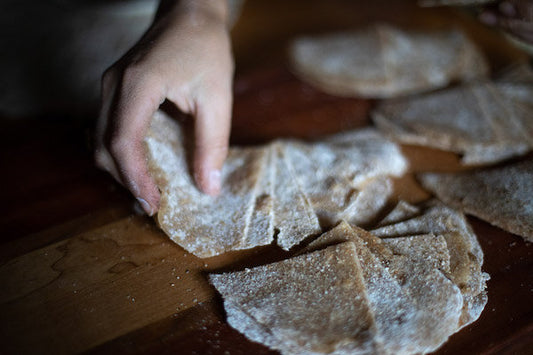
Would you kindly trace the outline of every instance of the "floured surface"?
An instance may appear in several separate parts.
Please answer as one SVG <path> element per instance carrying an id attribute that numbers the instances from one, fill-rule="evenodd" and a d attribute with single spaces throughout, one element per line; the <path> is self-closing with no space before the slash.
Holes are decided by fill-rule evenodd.
<path id="1" fill-rule="evenodd" d="M 461 173 L 438 174 L 434 173 L 420 174 L 420 180 L 425 187 L 433 192 L 442 200 L 447 203 L 463 210 L 501 228 L 521 236 L 528 240 L 533 242 L 533 159 L 529 158 L 527 160 L 498 167 Z"/>
<path id="2" fill-rule="evenodd" d="M 393 354 L 427 353 L 436 349 L 452 334 L 457 330 L 462 304 L 462 298 L 459 289 L 454 285 L 436 269 L 424 263 L 417 263 L 417 260 L 393 253 L 382 240 L 359 228 L 354 228 L 344 222 L 319 237 L 308 246 L 307 251 L 346 241 L 355 243 L 362 268 L 367 290 L 375 316 L 378 333 L 386 352 Z"/>
<path id="3" fill-rule="evenodd" d="M 393 191 L 390 177 L 401 176 L 407 169 L 407 163 L 398 146 L 372 128 L 335 135 L 318 142 L 306 143 L 300 141 L 280 140 L 267 145 L 247 148 L 231 147 L 222 172 L 222 191 L 217 198 L 203 194 L 197 189 L 191 176 L 185 146 L 187 137 L 180 126 L 162 113 L 157 112 L 146 140 L 150 169 L 161 191 L 160 209 L 158 213 L 158 224 L 174 241 L 196 256 L 209 257 L 233 250 L 247 249 L 272 243 L 277 230 L 276 241 L 281 248 L 288 250 L 298 245 L 308 237 L 319 234 L 323 229 L 345 219 L 357 225 L 366 225 L 373 222 L 389 201 Z"/>
<path id="4" fill-rule="evenodd" d="M 248 244 L 248 248 L 252 248 L 261 245 L 266 245 L 272 242 L 272 237 L 274 234 L 274 228 L 275 224 L 274 217 L 274 187 L 276 182 L 275 169 L 275 152 L 272 146 L 268 146 L 265 151 L 266 157 L 262 175 L 256 187 L 255 195 L 254 206 L 247 234 Z"/>
<path id="5" fill-rule="evenodd" d="M 211 281 L 223 297 L 230 324 L 253 340 L 264 340 L 269 346 L 286 354 L 375 354 L 379 350 L 375 341 L 375 323 L 366 294 L 361 267 L 357 258 L 355 246 L 351 243 L 343 244 L 283 261 L 238 272 L 210 276 Z"/>
<path id="6" fill-rule="evenodd" d="M 394 254 L 405 255 L 417 262 L 426 263 L 433 268 L 441 270 L 445 273 L 449 274 L 451 272 L 450 265 L 450 256 L 446 241 L 446 240 L 442 235 L 427 234 L 423 235 L 415 235 L 411 237 L 403 237 L 384 239 L 382 240 Z"/>
<path id="7" fill-rule="evenodd" d="M 385 101 L 372 113 L 373 119 L 379 129 L 394 139 L 403 143 L 427 146 L 463 154 L 462 163 L 467 164 L 483 164 L 496 162 L 528 152 L 533 146 L 533 122 L 531 118 L 533 85 L 526 83 L 509 83 L 480 82 L 415 97 Z"/>
<path id="8" fill-rule="evenodd" d="M 467 80 L 471 78 L 486 76 L 488 69 L 485 58 L 472 42 L 460 30 L 424 31 L 426 32 L 403 31 L 387 25 L 376 25 L 350 32 L 295 39 L 290 48 L 290 57 L 293 69 L 302 80 L 306 81 L 331 94 L 345 96 L 378 97 L 382 98 L 422 92 L 445 86 L 452 81 Z"/>
<path id="9" fill-rule="evenodd" d="M 277 159 L 275 164 L 276 174 L 276 184 L 274 190 L 275 201 L 274 204 L 274 210 L 275 226 L 279 229 L 278 240 L 278 244 L 284 249 L 288 250 L 293 246 L 298 244 L 304 239 L 310 235 L 319 233 L 321 231 L 318 219 L 313 209 L 311 204 L 303 193 L 301 188 L 298 184 L 293 168 L 285 152 L 284 146 L 280 143 L 275 145 Z"/>
<path id="10" fill-rule="evenodd" d="M 466 276 L 453 274 L 457 268 L 454 247 L 465 248 L 458 241 L 450 242 L 444 236 L 435 234 L 421 234 L 383 239 L 343 221 L 334 228 L 318 237 L 299 252 L 298 256 L 280 262 L 241 271 L 210 276 L 212 282 L 224 299 L 229 324 L 251 339 L 287 354 L 342 354 L 346 353 L 405 354 L 426 353 L 434 351 L 465 324 L 464 313 L 473 309 L 471 296 L 462 289 Z M 357 309 L 363 316 L 341 315 L 337 311 L 339 296 L 348 308 L 354 302 L 364 301 L 365 306 Z M 355 327 L 354 320 L 372 323 L 369 331 L 364 333 L 368 338 L 356 341 L 345 333 L 367 327 L 358 322 Z M 357 270 L 351 283 L 346 280 L 346 270 Z M 347 259 L 336 256 L 341 250 L 350 251 Z M 484 303 L 478 303 L 474 306 L 483 308 Z M 477 272 L 470 265 L 469 272 Z M 436 225 L 425 225 L 433 230 Z M 402 210 L 412 211 L 403 205 Z M 339 328 L 341 321 L 346 323 Z"/>
<path id="11" fill-rule="evenodd" d="M 410 217 L 385 225 L 381 225 L 370 232 L 383 239 L 393 239 L 389 243 L 396 243 L 393 238 L 419 238 L 423 235 L 432 235 L 439 239 L 432 242 L 439 246 L 442 242 L 441 237 L 445 240 L 449 255 L 449 259 L 440 247 L 432 250 L 426 247 L 420 247 L 413 249 L 403 249 L 410 258 L 421 259 L 422 256 L 428 263 L 436 265 L 441 264 L 440 270 L 459 287 L 463 296 L 463 307 L 460 322 L 461 327 L 468 325 L 478 318 L 487 301 L 486 284 L 488 276 L 480 270 L 483 263 L 483 254 L 475 235 L 465 218 L 461 213 L 436 202 L 432 201 L 421 210 L 419 214 L 413 215 L 411 211 L 407 212 Z M 390 246 L 398 252 L 401 252 L 400 246 Z"/>
<path id="12" fill-rule="evenodd" d="M 341 220 L 345 220 L 357 225 L 363 225 L 372 222 L 391 197 L 393 191 L 390 177 L 398 177 L 404 174 L 407 169 L 407 163 L 397 145 L 387 140 L 374 129 L 365 129 L 359 131 L 349 132 L 328 137 L 325 142 L 312 144 L 305 144 L 293 141 L 287 142 L 283 149 L 293 168 L 298 185 L 312 206 L 320 221 L 322 227 L 332 226 Z"/>
<path id="13" fill-rule="evenodd" d="M 200 193 L 190 175 L 183 143 L 184 138 L 177 124 L 159 114 L 154 119 L 150 133 L 146 140 L 150 157 L 151 169 L 161 190 L 160 209 L 158 215 L 159 225 L 173 240 L 195 255 L 202 257 L 212 256 L 230 250 L 246 249 L 255 246 L 248 238 L 247 233 L 255 205 L 255 194 L 264 172 L 268 155 L 266 151 L 257 148 L 235 149 L 230 151 L 222 172 L 222 190 L 220 196 L 216 198 Z"/>

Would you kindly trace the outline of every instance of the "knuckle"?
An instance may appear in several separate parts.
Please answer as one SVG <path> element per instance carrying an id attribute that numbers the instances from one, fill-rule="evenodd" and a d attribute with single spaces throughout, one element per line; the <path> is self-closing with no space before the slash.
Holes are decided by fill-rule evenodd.
<path id="1" fill-rule="evenodd" d="M 122 76 L 123 82 L 127 84 L 142 83 L 143 86 L 149 86 L 158 81 L 158 76 L 156 72 L 152 70 L 141 63 L 132 63 L 125 68 Z"/>
<path id="2" fill-rule="evenodd" d="M 136 63 L 135 64 L 131 64 L 124 68 L 122 76 L 123 77 L 123 81 L 126 82 L 136 81 L 143 77 L 143 69 L 141 65 Z"/>
<path id="3" fill-rule="evenodd" d="M 124 95 L 129 96 L 129 99 L 138 99 L 142 94 L 158 92 L 162 82 L 158 73 L 145 67 L 140 64 L 134 64 L 125 68 L 122 74 L 120 85 L 121 90 Z"/>
<path id="4" fill-rule="evenodd" d="M 221 137 L 219 138 L 215 138 L 208 141 L 202 142 L 197 142 L 195 146 L 197 150 L 202 151 L 206 151 L 215 152 L 219 154 L 223 155 L 227 154 L 229 148 L 228 147 L 228 143 L 226 139 Z"/>

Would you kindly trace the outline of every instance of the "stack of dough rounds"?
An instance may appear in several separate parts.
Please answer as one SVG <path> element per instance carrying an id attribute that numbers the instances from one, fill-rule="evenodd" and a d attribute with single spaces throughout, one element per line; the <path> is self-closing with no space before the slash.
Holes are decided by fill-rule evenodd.
<path id="1" fill-rule="evenodd" d="M 252 340 L 262 343 L 285 354 L 414 354 L 431 352 L 443 344 L 450 335 L 477 319 L 487 300 L 485 286 L 488 276 L 480 271 L 483 257 L 475 236 L 461 214 L 437 203 L 432 203 L 421 208 L 401 203 L 369 232 L 344 222 L 317 238 L 300 251 L 298 256 L 279 262 L 235 272 L 210 275 L 211 281 L 223 297 L 229 324 Z"/>
<path id="2" fill-rule="evenodd" d="M 298 38 L 291 43 L 289 56 L 292 68 L 299 78 L 330 94 L 342 96 L 351 96 L 375 98 L 387 98 L 423 92 L 445 86 L 454 81 L 461 81 L 486 76 L 488 72 L 488 66 L 484 57 L 474 44 L 458 29 L 420 32 L 399 30 L 389 25 L 375 25 L 354 31 L 311 37 Z"/>
<path id="3" fill-rule="evenodd" d="M 150 170 L 161 192 L 160 208 L 157 216 L 160 227 L 169 235 L 171 239 L 196 256 L 209 257 L 233 250 L 247 249 L 272 243 L 276 232 L 276 243 L 287 251 L 309 236 L 319 234 L 323 227 L 330 226 L 344 219 L 361 226 L 375 219 L 392 195 L 391 176 L 400 176 L 407 170 L 407 163 L 396 144 L 386 139 L 374 129 L 351 132 L 332 137 L 322 142 L 308 143 L 292 140 L 281 140 L 260 147 L 231 148 L 222 172 L 222 192 L 215 198 L 204 194 L 198 190 L 191 176 L 185 146 L 187 138 L 181 126 L 160 111 L 154 117 L 146 141 Z"/>

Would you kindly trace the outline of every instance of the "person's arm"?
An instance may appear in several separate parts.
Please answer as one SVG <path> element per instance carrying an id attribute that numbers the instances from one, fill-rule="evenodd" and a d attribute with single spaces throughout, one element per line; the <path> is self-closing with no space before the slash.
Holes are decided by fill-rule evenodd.
<path id="1" fill-rule="evenodd" d="M 500 27 L 512 35 L 530 44 L 533 44 L 533 0 L 508 0 L 499 3 L 496 9 L 484 11 L 480 16 L 481 21 L 488 25 Z"/>
<path id="2" fill-rule="evenodd" d="M 169 100 L 185 113 L 191 114 L 195 120 L 194 177 L 200 189 L 209 195 L 217 195 L 220 189 L 220 171 L 227 154 L 231 119 L 233 65 L 228 24 L 228 6 L 226 0 L 170 0 L 162 2 L 155 21 L 143 38 L 122 58 L 104 73 L 102 84 L 102 105 L 97 130 L 95 159 L 98 166 L 108 171 L 137 198 L 146 212 L 152 216 L 158 209 L 160 196 L 154 181 L 148 172 L 143 141 L 154 112 L 165 99 Z"/>

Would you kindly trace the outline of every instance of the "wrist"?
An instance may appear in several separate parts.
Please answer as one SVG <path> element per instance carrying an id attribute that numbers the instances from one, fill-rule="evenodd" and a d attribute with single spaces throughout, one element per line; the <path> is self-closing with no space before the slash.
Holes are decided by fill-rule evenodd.
<path id="1" fill-rule="evenodd" d="M 200 20 L 201 23 L 206 19 L 212 21 L 216 21 L 228 25 L 229 21 L 229 8 L 227 0 L 161 0 L 160 6 L 157 15 L 162 17 L 169 15 L 173 17 L 178 16 L 182 18 L 187 18 L 193 21 Z"/>

